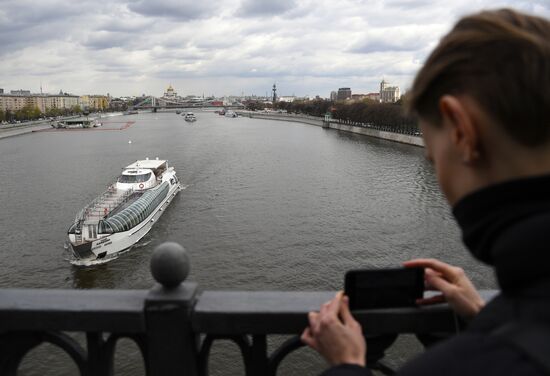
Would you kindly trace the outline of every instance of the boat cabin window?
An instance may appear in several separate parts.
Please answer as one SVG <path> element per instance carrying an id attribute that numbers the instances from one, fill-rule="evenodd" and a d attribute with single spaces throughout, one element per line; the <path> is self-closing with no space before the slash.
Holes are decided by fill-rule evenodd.
<path id="1" fill-rule="evenodd" d="M 149 180 L 151 176 L 151 175 L 150 171 L 149 173 L 138 175 L 122 175 L 118 178 L 118 182 L 121 183 L 140 183 L 145 182 Z"/>

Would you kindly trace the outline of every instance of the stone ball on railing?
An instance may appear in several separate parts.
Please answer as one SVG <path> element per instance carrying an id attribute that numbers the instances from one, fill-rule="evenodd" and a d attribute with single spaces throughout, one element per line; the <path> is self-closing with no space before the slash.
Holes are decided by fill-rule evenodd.
<path id="1" fill-rule="evenodd" d="M 150 264 L 151 272 L 155 280 L 166 288 L 173 288 L 179 286 L 187 277 L 190 271 L 190 265 L 189 258 L 186 251 L 180 244 L 173 242 L 165 242 L 156 247 L 153 253 Z"/>

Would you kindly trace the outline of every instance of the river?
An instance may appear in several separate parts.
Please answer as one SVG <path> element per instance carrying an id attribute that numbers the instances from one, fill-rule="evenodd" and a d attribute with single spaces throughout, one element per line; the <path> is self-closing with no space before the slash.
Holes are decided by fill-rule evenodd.
<path id="1" fill-rule="evenodd" d="M 99 130 L 40 132 L 0 140 L 0 287 L 99 289 L 148 289 L 154 283 L 148 269 L 153 248 L 164 241 L 175 241 L 187 248 L 191 261 L 190 280 L 197 281 L 203 289 L 280 290 L 334 290 L 342 288 L 345 271 L 352 268 L 394 266 L 413 257 L 435 257 L 464 268 L 479 288 L 494 288 L 494 280 L 488 269 L 475 262 L 463 247 L 456 224 L 438 188 L 432 167 L 423 157 L 423 149 L 304 124 L 245 118 L 228 118 L 199 110 L 196 123 L 187 123 L 176 113 L 149 113 L 108 118 Z M 107 264 L 91 268 L 77 268 L 68 263 L 64 247 L 66 231 L 78 211 L 114 181 L 124 166 L 144 157 L 167 159 L 185 186 L 150 233 L 134 250 Z M 72 374 L 68 368 L 47 372 L 33 352 L 21 367 L 24 375 Z M 132 360 L 132 350 L 117 355 L 117 370 L 124 375 L 135 375 L 143 367 Z M 293 355 L 282 373 L 316 374 L 320 368 L 300 364 L 300 357 Z M 211 362 L 225 363 L 223 351 L 217 350 Z M 212 374 L 234 374 L 223 367 L 212 367 Z M 127 121 L 135 122 L 123 130 L 109 130 L 123 127 Z"/>

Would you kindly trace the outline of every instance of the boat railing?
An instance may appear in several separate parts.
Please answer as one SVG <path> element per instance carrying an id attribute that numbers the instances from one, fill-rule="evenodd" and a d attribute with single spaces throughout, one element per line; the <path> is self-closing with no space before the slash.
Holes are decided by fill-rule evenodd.
<path id="1" fill-rule="evenodd" d="M 81 210 L 77 216 L 76 221 L 98 220 L 109 214 L 114 209 L 129 199 L 130 196 L 134 193 L 134 189 L 124 190 L 118 190 L 114 184 L 109 186 L 107 190 L 97 197 L 82 210 Z M 122 194 L 118 193 L 122 192 Z"/>

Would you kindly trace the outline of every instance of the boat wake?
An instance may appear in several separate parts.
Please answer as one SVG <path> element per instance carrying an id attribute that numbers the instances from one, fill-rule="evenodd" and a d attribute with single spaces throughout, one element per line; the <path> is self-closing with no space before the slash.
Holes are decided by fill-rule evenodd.
<path id="1" fill-rule="evenodd" d="M 135 244 L 133 248 L 141 248 L 146 246 L 150 244 L 153 241 L 150 239 L 146 239 L 148 240 L 142 240 Z"/>
<path id="2" fill-rule="evenodd" d="M 94 266 L 101 265 L 118 258 L 119 257 L 113 257 L 109 258 L 92 260 L 81 260 L 74 258 L 70 258 L 68 259 L 69 263 L 75 266 L 82 267 L 89 267 Z"/>

